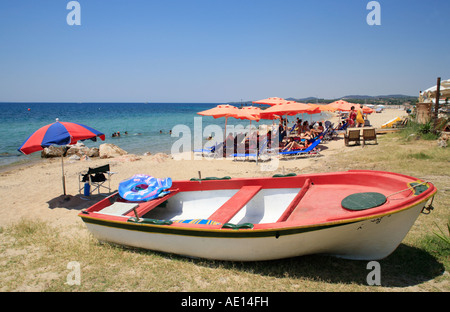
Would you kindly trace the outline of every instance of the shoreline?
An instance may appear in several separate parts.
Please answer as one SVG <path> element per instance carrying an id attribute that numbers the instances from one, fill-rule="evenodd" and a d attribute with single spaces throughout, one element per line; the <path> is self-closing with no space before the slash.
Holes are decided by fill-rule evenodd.
<path id="1" fill-rule="evenodd" d="M 176 159 L 175 155 L 160 153 L 149 155 L 138 155 L 130 154 L 113 158 L 102 159 L 97 157 L 92 158 L 88 161 L 74 161 L 64 160 L 64 170 L 67 196 L 63 196 L 61 158 L 37 159 L 33 161 L 0 168 L 0 196 L 3 201 L 0 211 L 0 226 L 4 226 L 26 218 L 49 220 L 56 225 L 75 226 L 81 223 L 77 215 L 81 209 L 87 208 L 103 195 L 96 195 L 86 200 L 78 189 L 83 186 L 79 182 L 80 173 L 86 172 L 89 167 L 93 168 L 107 164 L 111 165 L 111 171 L 116 173 L 111 177 L 111 187 L 112 191 L 117 189 L 120 182 L 129 178 L 135 174 L 146 174 L 161 178 L 170 177 L 174 180 L 187 180 L 198 177 L 200 171 L 202 177 L 220 177 L 229 176 L 233 178 L 246 177 L 267 177 L 276 174 L 285 174 L 293 172 L 297 174 L 306 173 L 311 170 L 320 171 L 327 171 L 327 161 L 341 155 L 345 152 L 355 152 L 361 148 L 345 148 L 343 138 L 338 138 L 320 145 L 322 157 L 281 160 L 275 163 L 222 159 L 194 158 L 192 152 L 184 154 L 188 159 Z M 394 109 L 369 117 L 371 124 L 376 127 L 398 115 L 406 115 L 405 111 Z M 367 148 L 378 148 L 374 145 Z"/>
<path id="2" fill-rule="evenodd" d="M 52 158 L 44 158 L 37 156 L 38 152 L 30 155 L 12 155 L 9 157 L 14 157 L 18 159 L 11 162 L 7 162 L 4 164 L 0 164 L 0 173 L 8 172 L 17 169 L 23 168 L 33 164 L 41 162 Z M 145 148 L 140 147 L 139 151 L 123 149 L 131 155 L 135 155 L 139 157 L 146 155 L 147 153 L 151 153 L 152 155 L 161 154 L 171 155 L 170 148 L 166 151 L 163 150 L 149 151 Z M 340 119 L 335 113 L 329 112 L 322 112 L 325 114 L 326 118 L 321 119 L 322 122 L 327 121 L 331 121 L 335 126 L 339 123 Z M 383 113 L 377 115 L 374 123 L 370 117 L 377 113 L 372 113 L 368 118 L 371 122 L 371 127 L 380 128 L 382 123 L 387 121 L 390 119 L 382 118 L 380 119 L 384 122 L 380 122 L 378 117 L 382 117 Z M 406 111 L 400 108 L 389 108 L 384 111 L 394 111 L 398 112 L 398 117 L 406 116 Z M 117 146 L 121 148 L 120 142 L 113 142 L 115 141 L 107 142 L 104 143 L 112 144 Z M 288 119 L 294 120 L 293 117 L 295 116 L 288 116 Z M 203 145 L 207 142 L 206 139 L 203 139 Z M 28 157 L 28 159 L 19 159 L 23 157 Z M 68 161 L 68 157 L 65 157 L 65 162 Z M 95 158 L 90 159 L 94 160 Z"/>

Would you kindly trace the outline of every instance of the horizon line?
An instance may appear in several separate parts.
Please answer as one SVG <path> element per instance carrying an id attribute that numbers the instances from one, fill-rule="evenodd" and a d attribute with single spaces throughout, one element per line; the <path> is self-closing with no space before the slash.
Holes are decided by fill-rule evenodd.
<path id="1" fill-rule="evenodd" d="M 230 103 L 243 103 L 257 101 L 257 100 L 226 101 L 204 101 L 200 102 L 194 101 L 179 102 L 167 101 L 108 101 L 61 101 L 54 100 L 50 101 L 0 101 L 1 104 L 8 103 L 28 103 L 32 104 L 45 103 L 77 104 L 88 103 L 131 103 L 129 104 L 138 103 L 142 103 L 149 104 L 153 103 L 162 104 L 179 104 L 177 103 L 186 104 L 184 103 L 193 104 L 214 104 L 221 103 L 225 104 Z M 348 98 L 368 97 L 371 98 L 380 98 L 393 96 L 410 97 L 418 97 L 418 96 L 399 94 L 390 94 L 385 95 L 378 95 L 374 96 L 366 95 L 348 95 L 340 97 L 332 98 L 312 97 L 314 96 L 309 97 L 297 98 L 300 99 L 313 99 L 334 100 L 338 100 Z M 298 99 L 295 97 L 286 97 L 286 99 Z"/>

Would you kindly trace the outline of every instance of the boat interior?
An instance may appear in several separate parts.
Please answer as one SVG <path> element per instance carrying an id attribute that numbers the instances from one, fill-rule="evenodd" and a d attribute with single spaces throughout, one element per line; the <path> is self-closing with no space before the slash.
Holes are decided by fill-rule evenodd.
<path id="1" fill-rule="evenodd" d="M 346 181 L 337 181 L 329 178 L 325 180 L 321 178 L 303 178 L 265 179 L 271 182 L 248 179 L 239 179 L 232 181 L 174 182 L 169 194 L 149 202 L 137 203 L 128 202 L 122 199 L 118 195 L 107 204 L 99 202 L 97 207 L 93 206 L 89 211 L 107 215 L 121 216 L 173 221 L 199 219 L 210 220 L 219 223 L 243 224 L 244 223 L 259 224 L 294 221 L 298 223 L 311 224 L 348 218 L 359 217 L 375 213 L 401 205 L 413 198 L 413 190 L 409 190 L 405 178 L 388 188 L 383 183 L 358 180 L 356 175 L 351 185 Z M 342 200 L 347 197 L 365 191 L 381 196 L 381 201 L 374 206 L 356 210 L 346 209 L 341 204 Z M 406 189 L 391 196 L 384 196 L 389 192 L 402 189 Z"/>
<path id="2" fill-rule="evenodd" d="M 238 224 L 245 223 L 251 223 L 255 224 L 266 223 L 272 223 L 277 221 L 300 190 L 299 188 L 273 189 L 263 189 L 259 186 L 247 186 L 240 189 L 215 190 L 196 192 L 182 192 L 167 200 L 165 207 L 160 206 L 150 211 L 142 217 L 146 218 L 166 220 L 178 220 L 203 219 L 212 220 L 223 224 L 228 223 Z"/>

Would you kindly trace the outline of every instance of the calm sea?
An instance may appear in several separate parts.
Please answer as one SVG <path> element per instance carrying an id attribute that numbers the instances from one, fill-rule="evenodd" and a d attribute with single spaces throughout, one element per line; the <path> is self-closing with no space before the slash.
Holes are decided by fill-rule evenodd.
<path id="1" fill-rule="evenodd" d="M 133 154 L 142 154 L 146 152 L 156 153 L 161 152 L 170 153 L 172 144 L 180 138 L 172 137 L 169 132 L 175 125 L 184 125 L 194 131 L 194 117 L 200 117 L 197 113 L 223 103 L 71 103 L 0 103 L 0 166 L 40 158 L 40 152 L 26 156 L 16 150 L 35 131 L 41 127 L 54 122 L 58 118 L 62 121 L 81 123 L 96 129 L 106 134 L 106 140 L 94 142 L 88 140 L 83 143 L 90 147 L 98 146 L 103 143 L 112 143 Z M 207 125 L 213 124 L 224 127 L 225 118 L 202 117 L 203 130 Z M 248 121 L 229 118 L 228 125 L 248 125 Z M 313 115 L 313 120 L 320 120 L 326 118 L 320 114 Z M 273 121 L 261 120 L 258 124 L 271 124 Z M 113 133 L 118 131 L 122 133 L 120 137 L 112 137 Z"/>

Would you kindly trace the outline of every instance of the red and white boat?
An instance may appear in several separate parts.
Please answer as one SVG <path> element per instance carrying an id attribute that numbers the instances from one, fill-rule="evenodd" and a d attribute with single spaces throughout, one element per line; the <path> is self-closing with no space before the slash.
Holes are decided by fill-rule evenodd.
<path id="1" fill-rule="evenodd" d="M 262 178 L 213 179 L 182 181 L 173 181 L 168 194 L 162 197 L 145 202 L 131 202 L 123 199 L 117 192 L 78 214 L 97 240 L 135 247 L 199 258 L 236 261 L 250 261 L 269 260 L 321 253 L 349 259 L 370 260 L 382 259 L 392 253 L 402 241 L 427 203 L 438 192 L 433 184 L 400 174 L 376 171 L 349 171 L 343 172 Z"/>

